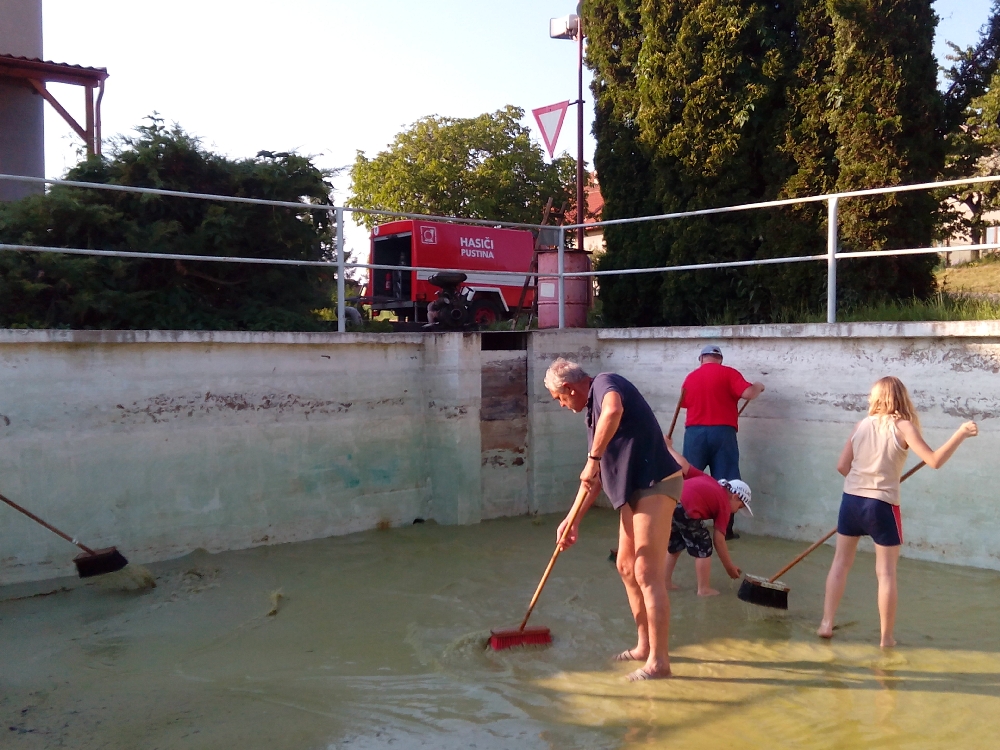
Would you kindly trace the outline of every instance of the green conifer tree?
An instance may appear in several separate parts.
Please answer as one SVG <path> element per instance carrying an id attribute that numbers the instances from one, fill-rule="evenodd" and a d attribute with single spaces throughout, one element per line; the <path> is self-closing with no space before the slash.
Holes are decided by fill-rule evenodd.
<path id="1" fill-rule="evenodd" d="M 625 0 L 593 0 L 584 6 L 590 37 L 588 59 L 595 72 L 597 167 L 606 203 L 605 218 L 687 210 L 932 179 L 941 165 L 940 98 L 935 89 L 931 44 L 935 20 L 929 0 L 796 0 L 781 2 L 698 0 L 641 3 Z M 634 276 L 601 279 L 606 318 L 616 324 L 702 323 L 722 319 L 745 322 L 780 319 L 803 307 L 816 309 L 825 295 L 825 272 L 818 264 L 650 276 L 637 283 Z M 825 249 L 825 209 L 820 205 L 626 226 L 606 232 L 608 251 L 602 269 L 814 254 Z M 916 194 L 842 202 L 844 249 L 877 249 L 929 245 L 933 228 L 933 197 Z M 894 296 L 926 295 L 934 286 L 928 257 L 843 263 L 841 298 L 850 301 L 875 294 Z"/>

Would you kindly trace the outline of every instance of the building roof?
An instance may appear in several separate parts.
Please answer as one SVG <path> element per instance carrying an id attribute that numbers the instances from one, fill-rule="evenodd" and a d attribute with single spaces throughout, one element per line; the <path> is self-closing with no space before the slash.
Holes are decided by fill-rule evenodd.
<path id="1" fill-rule="evenodd" d="M 95 68 L 10 55 L 0 55 L 0 76 L 90 86 L 98 84 L 107 78 L 109 74 L 105 68 Z"/>
<path id="2" fill-rule="evenodd" d="M 584 200 L 586 207 L 586 211 L 584 219 L 585 224 L 600 221 L 603 213 L 604 201 L 600 188 L 596 173 L 588 173 L 588 181 L 584 188 Z M 566 212 L 566 223 L 573 224 L 577 222 L 575 209 L 571 209 Z"/>

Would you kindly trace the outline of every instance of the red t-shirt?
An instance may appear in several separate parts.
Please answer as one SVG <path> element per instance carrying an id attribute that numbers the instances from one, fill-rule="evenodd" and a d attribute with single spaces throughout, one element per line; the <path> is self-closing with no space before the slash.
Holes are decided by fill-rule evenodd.
<path id="1" fill-rule="evenodd" d="M 683 384 L 684 394 L 683 405 L 686 409 L 686 426 L 731 426 L 738 429 L 738 402 L 744 391 L 752 385 L 736 369 L 712 362 L 706 362 L 697 369 L 688 374 Z"/>
<path id="2" fill-rule="evenodd" d="M 692 466 L 684 475 L 683 487 L 680 502 L 689 518 L 703 520 L 712 519 L 717 530 L 726 530 L 731 514 L 730 495 L 715 479 Z"/>

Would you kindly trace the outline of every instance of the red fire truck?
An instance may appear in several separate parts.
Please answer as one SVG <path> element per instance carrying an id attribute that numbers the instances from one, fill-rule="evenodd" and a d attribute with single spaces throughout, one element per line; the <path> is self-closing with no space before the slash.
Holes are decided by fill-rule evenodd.
<path id="1" fill-rule="evenodd" d="M 511 317 L 516 309 L 525 278 L 494 273 L 498 271 L 528 272 L 534 248 L 534 236 L 530 231 L 414 220 L 400 220 L 374 227 L 371 237 L 370 264 L 409 266 L 443 269 L 462 269 L 467 277 L 460 290 L 468 301 L 470 322 L 482 325 Z M 426 322 L 428 305 L 441 289 L 427 281 L 436 271 L 402 271 L 371 269 L 367 296 L 374 316 L 384 310 L 392 311 L 402 321 Z M 525 295 L 524 306 L 531 306 L 534 296 L 533 282 Z"/>

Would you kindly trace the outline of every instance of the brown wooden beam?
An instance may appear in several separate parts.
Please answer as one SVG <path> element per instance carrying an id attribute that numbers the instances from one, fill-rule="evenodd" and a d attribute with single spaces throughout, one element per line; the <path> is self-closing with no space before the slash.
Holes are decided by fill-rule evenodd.
<path id="1" fill-rule="evenodd" d="M 60 103 L 48 92 L 43 83 L 35 79 L 29 78 L 28 80 L 34 88 L 63 118 L 84 141 L 89 144 L 87 131 L 79 125 L 76 121 Z"/>
<path id="2" fill-rule="evenodd" d="M 85 86 L 85 107 L 86 129 L 87 134 L 86 145 L 88 155 L 92 155 L 96 154 L 95 137 L 94 87 L 91 85 Z"/>

